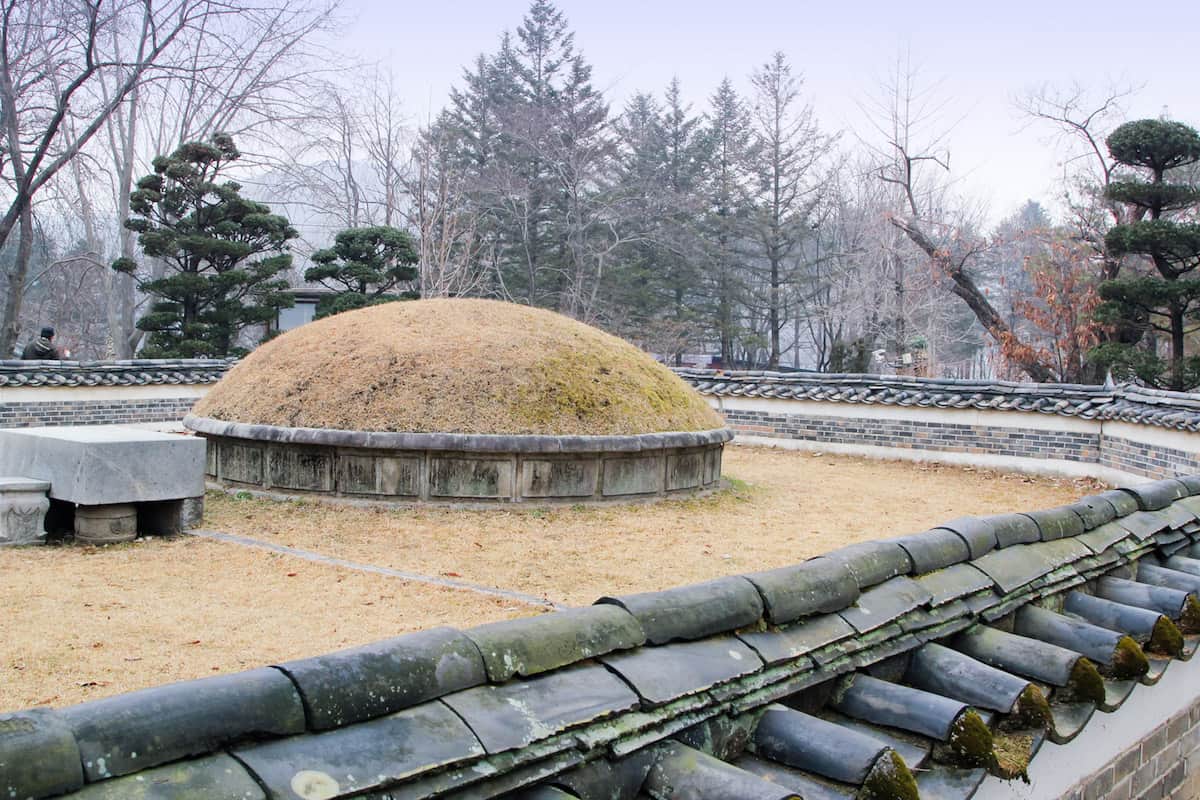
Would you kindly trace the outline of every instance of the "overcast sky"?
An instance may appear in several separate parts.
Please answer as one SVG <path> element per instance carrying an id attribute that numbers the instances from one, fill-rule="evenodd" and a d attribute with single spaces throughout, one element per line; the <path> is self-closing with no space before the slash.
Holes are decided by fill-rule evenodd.
<path id="1" fill-rule="evenodd" d="M 746 89 L 746 76 L 778 49 L 804 77 L 806 94 L 824 128 L 867 132 L 861 109 L 902 52 L 908 51 L 928 85 L 935 84 L 949 104 L 944 121 L 954 126 L 948 142 L 959 191 L 985 204 L 992 221 L 1005 216 L 1029 197 L 1054 207 L 1055 184 L 1063 154 L 1052 145 L 1050 128 L 1029 125 L 1014 106 L 1014 98 L 1040 83 L 1065 86 L 1075 81 L 1100 91 L 1114 83 L 1141 87 L 1126 103 L 1131 118 L 1163 114 L 1200 128 L 1200 2 L 1029 0 L 926 2 L 728 0 L 559 0 L 583 53 L 594 67 L 594 81 L 617 110 L 635 90 L 659 90 L 676 74 L 697 110 L 725 74 Z M 361 58 L 390 65 L 415 122 L 440 109 L 465 64 L 481 52 L 494 52 L 502 30 L 516 28 L 529 4 L 524 0 L 452 0 L 448 2 L 397 2 L 393 0 L 345 0 L 349 23 L 340 46 L 354 49 Z"/>

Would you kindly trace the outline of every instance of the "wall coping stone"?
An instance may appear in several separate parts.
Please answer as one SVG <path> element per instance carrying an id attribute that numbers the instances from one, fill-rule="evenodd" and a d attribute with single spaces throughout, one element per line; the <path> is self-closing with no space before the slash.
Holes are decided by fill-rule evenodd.
<path id="1" fill-rule="evenodd" d="M 1129 384 L 1084 385 L 929 378 L 867 374 L 817 373 L 791 373 L 756 370 L 729 371 L 677 368 L 675 372 L 702 394 L 719 397 L 743 397 L 949 409 L 999 410 L 1061 415 L 1088 420 L 1128 422 L 1189 431 L 1200 431 L 1200 393 L 1165 391 Z"/>
<path id="2" fill-rule="evenodd" d="M 33 387 L 79 387 L 210 384 L 219 381 L 234 363 L 234 359 L 141 359 L 94 361 L 24 360 L 6 359 L 0 361 L 0 388 Z"/>
<path id="3" fill-rule="evenodd" d="M 637 452 L 682 447 L 693 447 L 726 443 L 735 435 L 729 427 L 695 432 L 667 432 L 630 435 L 568 436 L 434 433 L 367 431 L 289 427 L 232 422 L 188 414 L 183 421 L 184 426 L 200 434 L 269 442 L 393 450 L 430 450 L 476 452 L 517 453 Z"/>

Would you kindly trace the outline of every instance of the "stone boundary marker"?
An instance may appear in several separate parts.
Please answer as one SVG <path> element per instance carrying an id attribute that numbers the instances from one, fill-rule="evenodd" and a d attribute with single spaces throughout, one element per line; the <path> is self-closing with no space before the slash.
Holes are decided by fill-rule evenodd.
<path id="1" fill-rule="evenodd" d="M 475 504 L 609 502 L 688 494 L 716 489 L 720 484 L 722 447 L 734 436 L 729 428 L 697 432 L 673 432 L 620 436 L 497 435 L 347 431 L 246 424 L 188 415 L 183 424 L 208 440 L 206 475 L 219 485 L 231 488 L 347 497 L 388 502 L 470 503 Z"/>

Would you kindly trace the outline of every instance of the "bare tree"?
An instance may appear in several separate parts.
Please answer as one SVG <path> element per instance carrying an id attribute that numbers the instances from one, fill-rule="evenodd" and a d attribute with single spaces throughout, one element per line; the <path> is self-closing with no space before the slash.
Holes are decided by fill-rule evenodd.
<path id="1" fill-rule="evenodd" d="M 490 245 L 480 231 L 480 214 L 470 202 L 468 178 L 450 163 L 444 132 L 436 127 L 424 131 L 413 148 L 410 168 L 397 176 L 409 201 L 405 218 L 418 237 L 420 293 L 422 297 L 459 296 L 484 292 L 489 283 L 489 265 L 495 262 L 485 250 Z"/>
<path id="2" fill-rule="evenodd" d="M 950 281 L 949 290 L 965 303 L 988 334 L 999 344 L 1011 343 L 1016 336 L 1009 323 L 993 305 L 972 272 L 973 265 L 991 244 L 979 231 L 978 224 L 960 212 L 956 214 L 947 209 L 946 185 L 936 179 L 939 172 L 943 176 L 950 172 L 950 158 L 945 146 L 946 130 L 929 136 L 923 132 L 941 107 L 918 89 L 918 75 L 908 59 L 901 59 L 879 105 L 884 112 L 876 116 L 875 127 L 883 136 L 885 144 L 879 151 L 883 157 L 877 176 L 896 190 L 897 202 L 888 219 L 892 226 L 923 252 L 937 275 Z M 1034 381 L 1048 381 L 1054 378 L 1053 370 L 1031 349 L 1015 350 L 1017 363 Z"/>
<path id="3" fill-rule="evenodd" d="M 133 90 L 151 76 L 184 33 L 212 19 L 235 12 L 227 6 L 207 0 L 171 0 L 163 3 L 129 0 L 109 6 L 98 0 L 6 0 L 0 7 L 0 117 L 3 121 L 3 159 L 0 163 L 0 177 L 8 186 L 12 196 L 0 220 L 0 246 L 4 246 L 19 225 L 18 255 L 8 274 L 4 307 L 0 312 L 0 352 L 9 352 L 16 340 L 30 247 L 23 242 L 32 237 L 32 200 L 94 137 Z M 123 53 L 112 51 L 112 41 L 129 42 Z M 110 80 L 111 92 L 100 91 L 103 80 Z"/>

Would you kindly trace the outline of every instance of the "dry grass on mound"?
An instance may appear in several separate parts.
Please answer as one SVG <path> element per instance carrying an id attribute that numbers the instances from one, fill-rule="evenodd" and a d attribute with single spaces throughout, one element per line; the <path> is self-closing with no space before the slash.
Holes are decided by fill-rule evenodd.
<path id="1" fill-rule="evenodd" d="M 196 406 L 195 414 L 226 420 L 286 426 L 383 431 L 587 435 L 706 430 L 724 426 L 705 401 L 679 378 L 633 345 L 589 326 L 545 310 L 488 300 L 436 300 L 392 303 L 338 315 L 294 329 L 255 350 Z"/>
<path id="2" fill-rule="evenodd" d="M 889 462 L 749 447 L 726 447 L 724 473 L 738 488 L 709 497 L 648 505 L 478 511 L 425 508 L 401 510 L 362 509 L 318 503 L 281 503 L 211 496 L 205 526 L 362 562 L 434 575 L 441 574 L 540 596 L 562 604 L 589 604 L 602 595 L 654 590 L 721 576 L 791 564 L 853 542 L 922 531 L 959 516 L 1045 508 L 1073 500 L 1096 489 L 1091 482 L 1035 478 L 956 467 Z"/>
<path id="3" fill-rule="evenodd" d="M 465 626 L 539 612 L 536 607 L 331 567 L 240 546 L 189 538 L 155 539 L 108 547 L 0 548 L 0 713 L 41 705 L 62 706 L 173 681 L 217 675 L 327 652 L 441 624 Z"/>

